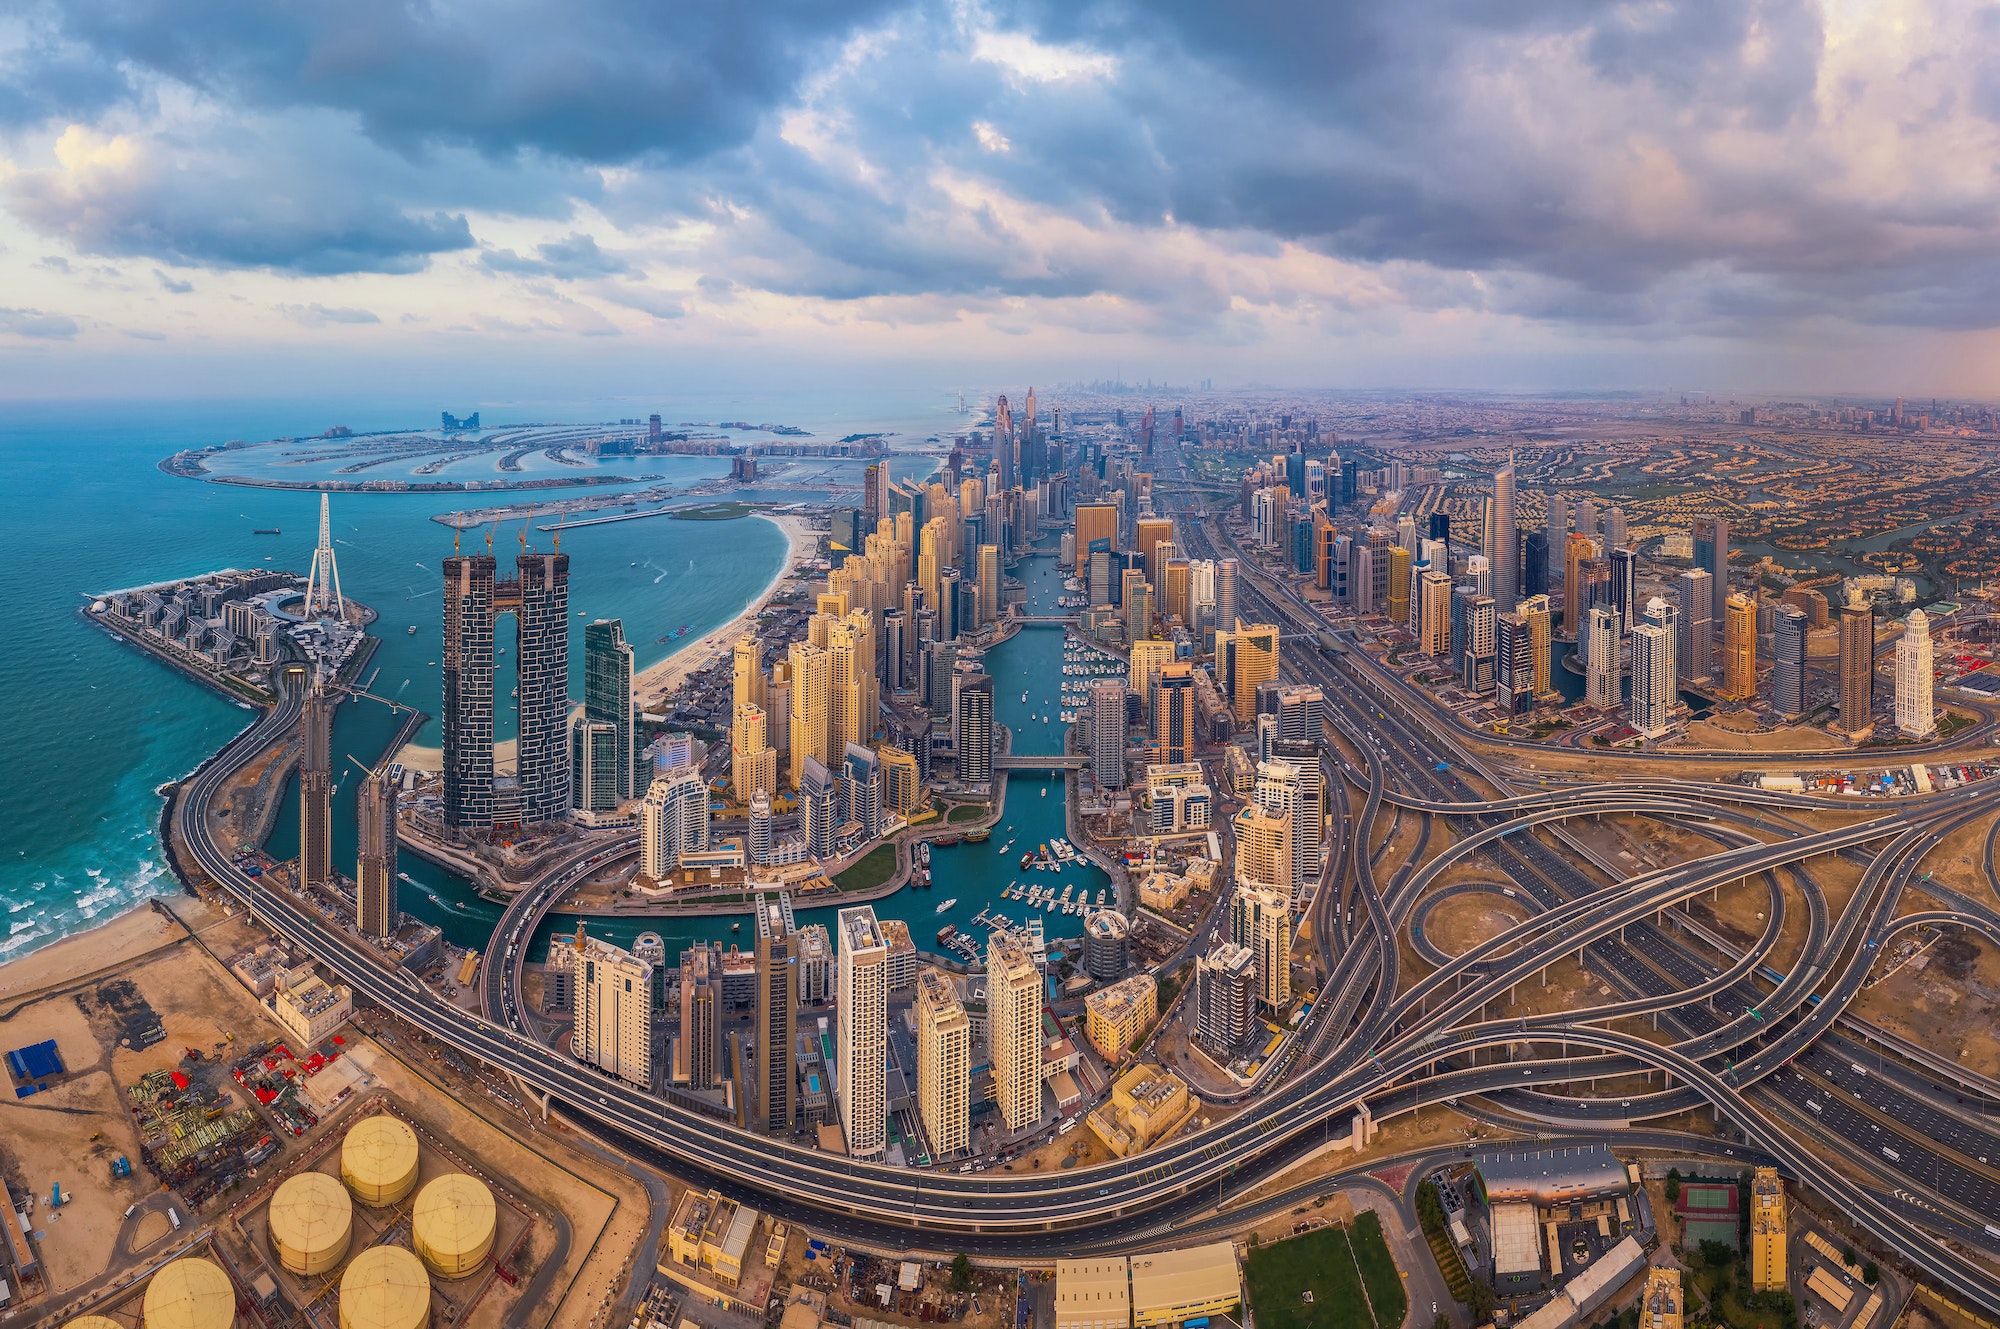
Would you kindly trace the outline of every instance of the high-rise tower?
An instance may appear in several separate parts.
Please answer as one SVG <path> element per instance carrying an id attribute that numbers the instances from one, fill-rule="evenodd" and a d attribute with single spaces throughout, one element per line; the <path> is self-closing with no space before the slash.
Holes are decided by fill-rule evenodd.
<path id="1" fill-rule="evenodd" d="M 1839 723 L 1841 730 L 1853 740 L 1859 741 L 1873 732 L 1874 637 L 1872 608 L 1855 591 L 1842 606 L 1839 617 L 1839 664 L 1841 685 Z"/>
<path id="2" fill-rule="evenodd" d="M 634 651 L 623 635 L 621 619 L 601 619 L 584 627 L 584 686 L 583 713 L 578 723 L 609 725 L 613 738 L 612 771 L 598 773 L 597 790 L 587 790 L 578 778 L 576 805 L 606 812 L 635 797 L 636 732 L 632 699 Z M 610 794 L 609 806 L 603 806 L 605 792 Z"/>
<path id="3" fill-rule="evenodd" d="M 1907 737 L 1921 739 L 1935 734 L 1933 652 L 1927 616 L 1921 609 L 1914 609 L 1906 619 L 1904 633 L 1897 645 L 1895 668 L 1895 708 L 1897 727 Z"/>
<path id="4" fill-rule="evenodd" d="M 330 614 L 344 618 L 345 610 L 330 532 L 329 497 L 322 492 L 319 521 L 319 534 L 305 593 L 305 612 L 308 618 Z"/>
<path id="5" fill-rule="evenodd" d="M 398 784 L 389 777 L 386 767 L 377 767 L 364 777 L 357 796 L 357 831 L 356 910 L 358 927 L 363 936 L 380 938 L 392 935 L 397 927 Z"/>
<path id="6" fill-rule="evenodd" d="M 478 832 L 490 829 L 501 810 L 496 799 L 493 744 L 494 708 L 495 615 L 513 612 L 517 623 L 518 732 L 516 741 L 518 804 L 504 809 L 510 818 L 533 824 L 565 818 L 571 799 L 571 745 L 568 730 L 568 555 L 535 553 L 522 549 L 514 580 L 497 580 L 493 554 L 455 555 L 444 561 L 443 702 L 444 823 L 449 830 Z"/>
<path id="7" fill-rule="evenodd" d="M 795 1119 L 795 1080 L 792 1061 L 793 1030 L 798 1002 L 797 932 L 789 895 L 781 892 L 774 897 L 760 893 L 756 897 L 756 1027 L 761 1083 L 756 1109 L 758 1125 L 769 1132 L 780 1132 L 790 1127 Z"/>
<path id="8" fill-rule="evenodd" d="M 1520 550 L 1516 527 L 1516 472 L 1511 454 L 1506 465 L 1495 473 L 1491 530 L 1491 548 L 1484 551 L 1491 562 L 1494 578 L 1493 596 L 1498 612 L 1513 612 L 1518 601 Z"/>
<path id="9" fill-rule="evenodd" d="M 331 767 L 330 734 L 331 707 L 317 677 L 307 694 L 301 716 L 300 808 L 301 812 L 299 884 L 302 889 L 323 888 L 331 881 Z"/>

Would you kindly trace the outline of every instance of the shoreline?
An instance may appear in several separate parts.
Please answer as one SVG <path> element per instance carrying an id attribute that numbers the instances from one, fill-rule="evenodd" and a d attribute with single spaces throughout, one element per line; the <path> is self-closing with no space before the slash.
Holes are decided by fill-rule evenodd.
<path id="1" fill-rule="evenodd" d="M 810 557 L 818 535 L 801 516 L 788 513 L 776 514 L 761 511 L 748 514 L 776 525 L 787 538 L 787 552 L 780 567 L 740 614 L 635 674 L 633 685 L 634 696 L 645 710 L 648 699 L 657 701 L 707 661 L 706 654 L 719 646 L 730 646 L 754 623 L 784 582 L 795 576 L 800 565 Z"/>

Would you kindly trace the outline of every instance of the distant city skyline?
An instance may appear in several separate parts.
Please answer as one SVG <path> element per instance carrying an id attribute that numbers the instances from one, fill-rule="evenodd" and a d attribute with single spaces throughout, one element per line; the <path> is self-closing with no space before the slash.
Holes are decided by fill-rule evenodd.
<path id="1" fill-rule="evenodd" d="M 526 372 L 555 392 L 590 393 L 673 374 L 713 384 L 801 375 L 875 382 L 1142 378 L 1336 388 L 1607 389 L 2000 396 L 1996 184 L 1965 166 L 2000 151 L 1986 74 L 1996 35 L 1972 8 L 1782 3 L 1771 11 L 1525 6 L 1475 18 L 1447 8 L 1324 6 L 1043 9 L 919 2 L 790 8 L 518 7 L 503 10 L 312 8 L 256 17 L 218 5 L 171 17 L 151 7 L 36 7 L 0 35 L 0 353 L 5 397 L 350 388 L 362 373 L 392 388 L 447 377 L 470 395 L 517 391 Z"/>

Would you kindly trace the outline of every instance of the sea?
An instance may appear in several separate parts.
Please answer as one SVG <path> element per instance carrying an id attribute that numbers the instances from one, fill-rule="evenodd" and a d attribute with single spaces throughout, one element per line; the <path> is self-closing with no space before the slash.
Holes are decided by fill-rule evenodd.
<path id="1" fill-rule="evenodd" d="M 7 644 L 0 652 L 0 750 L 9 758 L 0 789 L 0 963 L 104 922 L 176 886 L 160 854 L 158 787 L 189 772 L 254 717 L 87 621 L 79 612 L 93 594 L 234 567 L 308 569 L 317 533 L 316 494 L 215 484 L 162 473 L 161 458 L 227 441 L 309 437 L 341 424 L 357 432 L 425 428 L 435 422 L 438 403 L 299 400 L 16 403 L 0 414 L 0 507 L 9 535 L 0 575 Z M 754 517 L 712 524 L 654 518 L 567 530 L 574 622 L 620 617 L 643 669 L 738 615 L 783 566 L 786 539 L 774 524 Z M 539 495 L 337 493 L 330 502 L 342 591 L 378 611 L 371 692 L 433 714 L 439 710 L 440 560 L 451 553 L 452 533 L 432 515 Z M 878 432 L 893 452 L 969 427 L 953 394 L 938 388 L 443 403 L 481 412 L 483 425 L 610 422 L 659 412 L 667 425 L 732 421 L 790 425 L 823 439 Z M 1014 879 L 1057 880 L 1013 869 L 1020 852 L 1063 833 L 1063 781 L 1015 778 L 1004 824 L 987 844 L 937 851 L 933 886 L 877 902 L 878 915 L 904 918 L 922 946 L 947 922 L 964 929 Z M 1000 720 L 1015 730 L 1017 752 L 1058 751 L 1061 631 L 1031 628 L 989 654 Z M 335 861 L 352 860 L 357 765 L 378 761 L 401 721 L 392 707 L 361 699 L 341 706 L 335 726 Z M 406 851 L 400 905 L 466 947 L 482 948 L 499 911 L 461 880 Z M 797 462 L 773 485 L 742 496 L 796 503 L 859 487 L 858 463 Z M 599 469 L 688 487 L 727 473 L 727 457 L 607 458 Z M 723 916 L 642 923 L 606 920 L 591 929 L 620 942 L 649 927 L 675 943 L 740 936 L 739 919 Z M 334 471 L 297 446 L 222 455 L 215 469 L 313 478 Z M 1033 606 L 1052 606 L 1061 584 L 1051 558 L 1023 563 Z M 280 856 L 296 850 L 296 788 L 288 792 L 268 847 Z M 441 478 L 506 478 L 491 455 L 448 465 Z M 1091 894 L 1107 883 L 1095 869 L 1071 868 L 1061 880 Z M 897 476 L 928 474 L 935 459 L 917 455 L 894 461 Z M 1080 920 L 1056 913 L 1044 920 L 1051 938 L 1075 933 Z M 496 532 L 496 553 L 522 536 L 512 525 Z M 531 456 L 518 462 L 526 475 L 554 465 Z M 414 740 L 438 743 L 434 720 Z M 409 474 L 391 465 L 367 476 Z M 559 915 L 543 932 L 571 925 Z"/>

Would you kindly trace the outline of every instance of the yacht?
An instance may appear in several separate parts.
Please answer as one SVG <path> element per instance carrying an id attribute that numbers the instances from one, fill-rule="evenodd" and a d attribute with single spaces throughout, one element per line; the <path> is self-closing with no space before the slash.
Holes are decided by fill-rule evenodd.
<path id="1" fill-rule="evenodd" d="M 935 908 L 935 913 L 942 914 L 954 907 L 958 902 L 956 897 L 952 897 L 942 902 Z"/>

